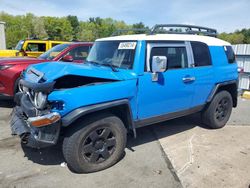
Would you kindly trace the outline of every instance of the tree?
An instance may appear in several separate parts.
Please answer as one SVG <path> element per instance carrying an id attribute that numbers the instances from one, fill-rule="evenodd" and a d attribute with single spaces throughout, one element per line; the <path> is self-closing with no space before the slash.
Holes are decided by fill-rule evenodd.
<path id="1" fill-rule="evenodd" d="M 44 20 L 40 17 L 34 17 L 32 21 L 34 29 L 34 35 L 41 39 L 49 38 L 48 37 L 48 35 L 45 29 L 45 27 Z"/>
<path id="2" fill-rule="evenodd" d="M 28 13 L 25 15 L 19 15 L 15 16 L 8 14 L 4 12 L 0 12 L 0 21 L 6 22 L 6 40 L 7 48 L 11 48 L 15 47 L 18 41 L 21 40 L 32 37 L 37 37 L 41 39 L 48 38 L 56 40 L 62 40 L 69 41 L 74 40 L 89 41 L 93 41 L 99 38 L 112 36 L 111 35 L 119 29 L 127 30 L 125 29 L 149 29 L 144 23 L 140 22 L 130 25 L 127 24 L 123 21 L 115 20 L 111 18 L 90 17 L 87 21 L 79 21 L 77 17 L 73 15 L 69 15 L 66 17 L 52 17 L 48 16 L 40 17 L 33 15 L 35 14 Z M 221 33 L 218 37 L 229 42 L 233 44 L 244 43 L 250 43 L 250 29 L 244 28 L 246 29 L 238 30 L 232 33 Z M 122 32 L 117 34 L 134 34 L 145 33 L 145 31 L 130 31 L 126 32 Z"/>
<path id="3" fill-rule="evenodd" d="M 43 17 L 45 30 L 48 35 L 49 38 L 55 40 L 64 40 L 69 41 L 73 39 L 73 30 L 70 22 L 64 17 L 60 18 L 54 17 Z"/>
<path id="4" fill-rule="evenodd" d="M 79 24 L 80 26 L 77 16 L 68 15 L 66 18 L 68 18 L 66 19 L 70 22 L 73 32 L 72 30 L 73 34 L 72 32 L 73 36 L 73 40 L 77 40 L 77 34 L 79 31 Z"/>
<path id="5" fill-rule="evenodd" d="M 143 24 L 145 23 L 140 22 L 138 23 L 136 23 L 132 25 L 133 30 L 134 29 L 138 29 L 142 31 L 137 31 L 133 33 L 138 34 L 144 33 L 148 30 L 150 29 Z"/>
<path id="6" fill-rule="evenodd" d="M 244 35 L 241 33 L 231 33 L 229 34 L 225 33 L 221 33 L 218 37 L 223 40 L 227 41 L 233 44 L 240 44 L 244 43 Z"/>

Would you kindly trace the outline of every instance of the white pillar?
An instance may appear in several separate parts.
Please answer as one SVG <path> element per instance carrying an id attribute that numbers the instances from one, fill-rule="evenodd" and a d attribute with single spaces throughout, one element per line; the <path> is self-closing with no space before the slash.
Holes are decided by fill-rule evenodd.
<path id="1" fill-rule="evenodd" d="M 2 50 L 6 49 L 6 45 L 5 30 L 5 23 L 0 21 L 0 50 Z"/>

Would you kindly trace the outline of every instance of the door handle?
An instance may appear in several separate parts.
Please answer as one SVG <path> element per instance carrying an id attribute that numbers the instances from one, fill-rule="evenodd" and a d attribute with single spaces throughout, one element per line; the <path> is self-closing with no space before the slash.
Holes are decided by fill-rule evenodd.
<path id="1" fill-rule="evenodd" d="M 195 77 L 185 77 L 182 79 L 184 83 L 192 82 L 195 81 Z"/>

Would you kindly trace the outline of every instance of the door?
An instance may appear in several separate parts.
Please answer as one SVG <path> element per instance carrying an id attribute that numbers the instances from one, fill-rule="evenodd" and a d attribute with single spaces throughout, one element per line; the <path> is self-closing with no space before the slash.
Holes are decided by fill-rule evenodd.
<path id="1" fill-rule="evenodd" d="M 186 42 L 182 42 L 178 43 L 147 43 L 147 55 L 146 66 L 145 71 L 143 75 L 139 77 L 138 90 L 138 119 L 140 120 L 158 116 L 164 115 L 169 113 L 178 112 L 189 109 L 192 102 L 192 98 L 194 93 L 194 85 L 195 79 L 191 63 L 192 61 L 190 44 Z M 162 73 L 158 73 L 158 81 L 152 81 L 151 63 L 153 56 L 167 56 L 167 70 Z"/>
<path id="2" fill-rule="evenodd" d="M 195 82 L 195 86 L 194 91 L 195 89 L 194 99 L 192 103 L 192 106 L 198 106 L 203 105 L 207 102 L 208 97 L 215 86 L 214 68 L 212 64 L 212 56 L 211 56 L 209 48 L 207 44 L 200 42 L 191 42 L 191 45 L 193 54 L 194 64 L 193 68 L 195 77 L 196 78 Z"/>

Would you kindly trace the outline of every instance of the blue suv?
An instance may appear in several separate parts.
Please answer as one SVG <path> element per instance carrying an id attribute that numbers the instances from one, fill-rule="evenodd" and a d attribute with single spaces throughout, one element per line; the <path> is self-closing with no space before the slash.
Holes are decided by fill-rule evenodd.
<path id="1" fill-rule="evenodd" d="M 93 172 L 105 169 L 113 165 L 121 159 L 126 145 L 128 131 L 132 132 L 136 138 L 136 128 L 164 121 L 198 112 L 201 112 L 203 123 L 212 128 L 222 128 L 227 123 L 233 107 L 237 107 L 237 84 L 238 76 L 234 53 L 230 44 L 215 37 L 217 31 L 209 28 L 184 25 L 157 25 L 147 34 L 116 36 L 96 40 L 85 63 L 79 64 L 58 62 L 52 63 L 44 63 L 31 66 L 24 72 L 19 83 L 20 92 L 16 94 L 15 99 L 17 105 L 13 110 L 11 117 L 11 127 L 13 135 L 20 135 L 22 143 L 30 147 L 41 148 L 56 144 L 59 138 L 63 139 L 63 153 L 68 166 L 72 171 L 80 173 Z M 173 26 L 185 27 L 185 31 L 178 29 L 166 29 Z"/>

